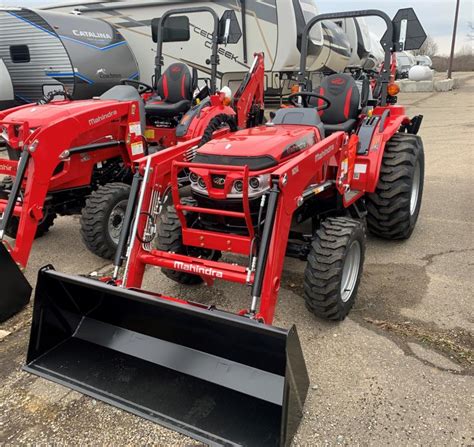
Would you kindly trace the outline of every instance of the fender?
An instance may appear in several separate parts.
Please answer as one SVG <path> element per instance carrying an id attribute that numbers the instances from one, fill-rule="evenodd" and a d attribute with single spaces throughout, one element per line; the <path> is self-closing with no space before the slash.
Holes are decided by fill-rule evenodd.
<path id="1" fill-rule="evenodd" d="M 400 129 L 405 122 L 410 118 L 406 115 L 405 108 L 400 106 L 391 106 L 389 107 L 378 107 L 374 109 L 372 117 L 379 117 L 378 123 L 375 127 L 368 147 L 368 151 L 364 154 L 358 154 L 356 160 L 352 188 L 361 191 L 369 193 L 374 192 L 378 184 L 381 166 L 386 144 Z"/>
<path id="2" fill-rule="evenodd" d="M 187 141 L 194 138 L 198 137 L 203 136 L 204 132 L 212 119 L 218 115 L 224 114 L 228 115 L 235 116 L 236 114 L 233 108 L 229 106 L 224 106 L 221 102 L 219 105 L 215 104 L 212 104 L 214 98 L 211 98 L 211 102 L 210 106 L 202 109 L 200 113 L 193 117 L 192 118 L 187 135 L 183 139 L 182 141 Z"/>

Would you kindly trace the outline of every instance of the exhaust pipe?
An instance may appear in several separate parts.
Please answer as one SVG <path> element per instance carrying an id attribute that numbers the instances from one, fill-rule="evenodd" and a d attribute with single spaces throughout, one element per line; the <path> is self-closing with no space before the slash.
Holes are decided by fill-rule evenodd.
<path id="1" fill-rule="evenodd" d="M 69 276 L 55 271 L 52 267 L 45 267 L 39 273 L 35 296 L 31 334 L 25 370 L 81 392 L 212 445 L 285 446 L 290 444 L 299 424 L 309 384 L 308 376 L 296 329 L 285 330 L 262 324 L 240 316 L 191 303 L 185 304 L 141 291 L 124 289 L 85 278 Z"/>

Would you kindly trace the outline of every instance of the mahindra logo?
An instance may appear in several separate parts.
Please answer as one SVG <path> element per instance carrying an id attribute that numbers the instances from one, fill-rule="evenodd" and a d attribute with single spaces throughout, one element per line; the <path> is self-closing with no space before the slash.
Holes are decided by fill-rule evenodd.
<path id="1" fill-rule="evenodd" d="M 225 177 L 218 176 L 214 176 L 212 180 L 213 184 L 216 186 L 220 187 L 224 186 L 225 182 Z"/>
<path id="2" fill-rule="evenodd" d="M 331 84 L 338 85 L 343 85 L 345 82 L 346 81 L 342 78 L 338 78 L 331 80 Z"/>
<path id="3" fill-rule="evenodd" d="M 109 118 L 111 118 L 118 114 L 117 110 L 114 110 L 99 116 L 95 118 L 91 118 L 88 122 L 90 126 L 92 126 L 101 122 Z"/>
<path id="4" fill-rule="evenodd" d="M 210 268 L 205 267 L 198 265 L 190 264 L 179 261 L 174 261 L 173 268 L 177 270 L 193 273 L 194 274 L 203 275 L 215 278 L 223 278 L 223 272 Z"/>
<path id="5" fill-rule="evenodd" d="M 175 66 L 171 68 L 171 70 L 173 73 L 177 73 L 181 72 L 181 67 L 179 66 Z"/>

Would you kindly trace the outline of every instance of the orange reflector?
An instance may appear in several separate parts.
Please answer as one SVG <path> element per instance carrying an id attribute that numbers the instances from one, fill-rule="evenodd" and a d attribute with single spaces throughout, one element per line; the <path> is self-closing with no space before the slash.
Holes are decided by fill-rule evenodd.
<path id="1" fill-rule="evenodd" d="M 300 91 L 300 86 L 297 84 L 296 84 L 291 87 L 291 92 L 292 94 L 297 93 Z"/>
<path id="2" fill-rule="evenodd" d="M 400 91 L 400 87 L 395 83 L 390 83 L 388 87 L 388 94 L 391 96 L 396 96 Z"/>

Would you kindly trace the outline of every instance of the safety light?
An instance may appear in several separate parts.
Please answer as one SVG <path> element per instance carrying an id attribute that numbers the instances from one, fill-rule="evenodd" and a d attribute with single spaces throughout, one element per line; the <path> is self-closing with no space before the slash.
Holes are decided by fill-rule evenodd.
<path id="1" fill-rule="evenodd" d="M 395 83 L 390 83 L 388 86 L 388 94 L 391 96 L 397 96 L 400 91 L 400 87 Z"/>
<path id="2" fill-rule="evenodd" d="M 231 104 L 232 100 L 232 92 L 230 88 L 226 86 L 225 86 L 220 90 L 220 94 L 222 102 L 222 103 L 224 106 L 228 106 Z"/>
<path id="3" fill-rule="evenodd" d="M 298 84 L 294 84 L 291 88 L 291 94 L 299 93 L 300 91 L 300 86 Z"/>

